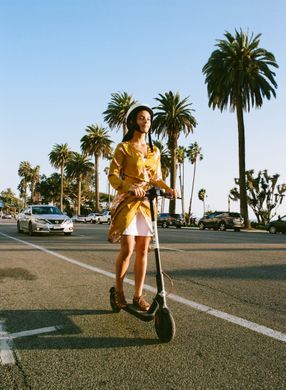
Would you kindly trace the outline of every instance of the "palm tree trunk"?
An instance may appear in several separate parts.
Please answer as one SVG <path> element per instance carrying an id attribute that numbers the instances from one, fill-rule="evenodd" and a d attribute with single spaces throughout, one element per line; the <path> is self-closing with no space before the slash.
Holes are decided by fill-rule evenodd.
<path id="1" fill-rule="evenodd" d="M 185 220 L 185 215 L 184 198 L 184 163 L 180 163 L 179 166 L 179 171 L 180 189 L 181 194 L 182 212 L 183 217 Z"/>
<path id="2" fill-rule="evenodd" d="M 61 182 L 60 197 L 60 209 L 63 213 L 63 187 L 64 171 L 64 167 L 65 166 L 61 165 Z"/>
<path id="3" fill-rule="evenodd" d="M 177 188 L 176 187 L 176 165 L 177 160 L 176 155 L 176 151 L 177 147 L 176 142 L 173 141 L 172 143 L 172 147 L 170 148 L 171 154 L 171 160 L 170 179 L 170 187 L 173 189 Z M 171 199 L 170 201 L 169 208 L 169 213 L 175 213 L 176 207 L 176 201 L 175 199 Z"/>
<path id="4" fill-rule="evenodd" d="M 241 214 L 244 219 L 244 224 L 246 229 L 250 228 L 248 213 L 247 196 L 246 186 L 245 169 L 245 135 L 244 124 L 242 104 L 239 98 L 236 105 L 236 109 L 238 128 L 238 134 L 239 156 L 239 175 L 240 197 L 240 210 Z"/>
<path id="5" fill-rule="evenodd" d="M 194 169 L 193 176 L 192 185 L 190 199 L 189 210 L 188 215 L 189 213 L 189 221 L 191 218 L 192 202 L 193 197 L 194 185 L 196 173 L 196 160 L 194 163 Z"/>
<path id="6" fill-rule="evenodd" d="M 78 179 L 78 192 L 77 207 L 77 215 L 80 215 L 81 209 L 81 187 L 82 179 L 80 176 Z"/>
<path id="7" fill-rule="evenodd" d="M 94 163 L 95 171 L 95 211 L 98 212 L 99 212 L 99 180 L 98 165 L 98 161 L 99 159 L 97 154 L 94 155 L 95 159 L 95 165 Z"/>

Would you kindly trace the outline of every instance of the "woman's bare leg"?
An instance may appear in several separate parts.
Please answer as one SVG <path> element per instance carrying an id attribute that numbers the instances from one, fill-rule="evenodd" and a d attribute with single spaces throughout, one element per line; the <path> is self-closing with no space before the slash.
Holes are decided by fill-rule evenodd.
<path id="1" fill-rule="evenodd" d="M 129 266 L 130 260 L 131 257 L 134 249 L 135 243 L 135 238 L 136 237 L 132 236 L 123 235 L 120 240 L 121 244 L 121 248 L 118 256 L 116 262 L 115 271 L 116 269 L 116 286 L 115 288 L 117 292 L 122 292 L 123 290 L 123 284 L 124 278 Z"/>
<path id="2" fill-rule="evenodd" d="M 135 238 L 136 242 L 136 255 L 134 265 L 135 288 L 134 295 L 136 298 L 141 297 L 143 291 L 143 287 L 147 268 L 148 252 L 151 237 L 148 237 L 138 236 Z"/>

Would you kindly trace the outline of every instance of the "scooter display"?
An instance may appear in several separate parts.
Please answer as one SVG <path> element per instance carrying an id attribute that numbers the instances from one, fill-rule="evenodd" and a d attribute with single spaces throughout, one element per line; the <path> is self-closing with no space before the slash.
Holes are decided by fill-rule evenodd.
<path id="1" fill-rule="evenodd" d="M 139 310 L 131 303 L 122 309 L 123 310 L 143 321 L 150 321 L 154 320 L 156 333 L 161 342 L 169 342 L 175 337 L 176 328 L 174 319 L 167 305 L 165 288 L 164 283 L 164 277 L 161 264 L 159 242 L 157 226 L 154 209 L 154 201 L 159 196 L 167 196 L 163 190 L 154 187 L 145 193 L 150 203 L 151 218 L 154 236 L 154 248 L 156 267 L 156 278 L 157 292 L 148 311 L 144 312 Z M 121 310 L 115 305 L 115 287 L 110 288 L 110 303 L 113 312 L 117 313 Z"/>

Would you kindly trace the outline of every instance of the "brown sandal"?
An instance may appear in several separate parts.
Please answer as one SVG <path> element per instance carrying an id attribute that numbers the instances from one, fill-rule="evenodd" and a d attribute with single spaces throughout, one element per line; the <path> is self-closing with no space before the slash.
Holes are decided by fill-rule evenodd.
<path id="1" fill-rule="evenodd" d="M 114 302 L 116 306 L 120 309 L 125 308 L 127 306 L 127 302 L 124 295 L 124 291 L 120 292 L 115 291 L 114 294 Z"/>
<path id="2" fill-rule="evenodd" d="M 144 311 L 148 311 L 149 307 L 150 309 L 150 304 L 146 301 L 145 300 L 143 296 L 139 296 L 141 297 L 133 297 L 133 304 L 136 308 L 137 310 Z"/>

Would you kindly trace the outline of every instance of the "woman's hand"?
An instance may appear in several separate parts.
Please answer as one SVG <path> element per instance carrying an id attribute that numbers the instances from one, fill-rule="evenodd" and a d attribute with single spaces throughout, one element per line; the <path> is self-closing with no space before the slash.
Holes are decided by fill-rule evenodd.
<path id="1" fill-rule="evenodd" d="M 172 199 L 176 199 L 178 197 L 178 193 L 176 189 L 169 188 L 171 189 L 165 191 L 170 195 L 170 196 Z"/>
<path id="2" fill-rule="evenodd" d="M 145 190 L 140 187 L 138 187 L 134 185 L 133 185 L 129 188 L 129 192 L 130 192 L 136 196 L 136 197 L 140 198 L 144 198 L 146 194 Z"/>

